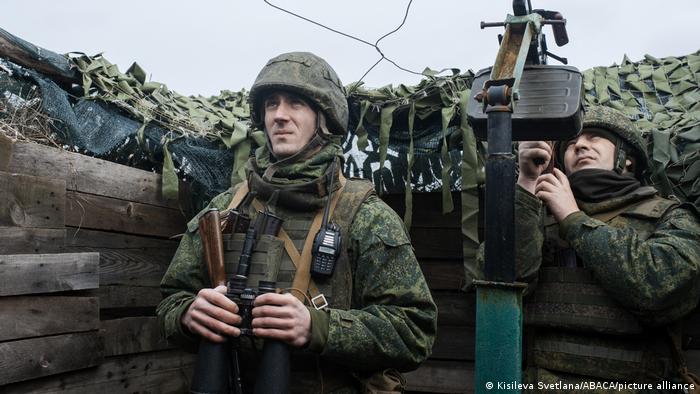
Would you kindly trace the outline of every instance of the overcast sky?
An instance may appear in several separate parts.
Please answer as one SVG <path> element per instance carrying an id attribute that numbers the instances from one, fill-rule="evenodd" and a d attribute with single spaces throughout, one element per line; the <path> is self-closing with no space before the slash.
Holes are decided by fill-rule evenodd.
<path id="1" fill-rule="evenodd" d="M 0 28 L 42 47 L 61 53 L 74 51 L 95 54 L 101 52 L 124 72 L 135 60 L 148 72 L 151 80 L 161 82 L 181 94 L 213 95 L 224 89 L 237 90 L 250 87 L 260 69 L 268 59 L 280 53 L 298 50 L 311 51 L 323 57 L 334 67 L 345 84 L 357 81 L 380 56 L 373 47 L 331 32 L 273 8 L 261 0 L 195 1 L 165 0 L 122 0 L 114 2 L 87 0 L 3 0 L 0 15 Z M 700 14 L 700 0 L 641 1 L 637 0 L 599 0 L 577 1 L 532 0 L 533 7 L 560 11 L 568 21 L 569 44 L 561 49 L 555 46 L 550 26 L 546 28 L 550 50 L 569 59 L 570 64 L 582 69 L 621 62 L 624 53 L 635 62 L 647 54 L 658 57 L 687 55 L 700 49 L 697 31 Z M 420 72 L 426 67 L 434 69 L 453 68 L 478 70 L 493 63 L 498 47 L 496 36 L 503 28 L 479 29 L 479 21 L 503 21 L 507 13 L 512 13 L 512 0 L 413 0 L 404 27 L 379 43 L 385 55 L 405 68 Z M 370 42 L 395 29 L 403 20 L 408 0 L 353 0 L 344 2 L 327 0 L 270 0 L 275 4 L 336 29 Z M 371 87 L 402 83 L 416 84 L 422 77 L 400 70 L 384 60 L 363 80 Z"/>

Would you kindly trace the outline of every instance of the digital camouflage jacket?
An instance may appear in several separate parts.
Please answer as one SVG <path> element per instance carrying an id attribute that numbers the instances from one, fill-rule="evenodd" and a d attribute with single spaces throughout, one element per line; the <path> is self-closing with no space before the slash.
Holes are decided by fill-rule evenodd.
<path id="1" fill-rule="evenodd" d="M 607 223 L 593 218 L 595 214 L 613 211 L 638 203 L 653 196 L 652 188 L 642 187 L 636 193 L 595 204 L 591 203 L 579 203 L 580 211 L 570 215 L 559 224 L 558 231 L 560 238 L 568 242 L 580 262 L 612 297 L 648 325 L 661 325 L 677 320 L 695 308 L 700 298 L 700 221 L 693 208 L 675 207 L 665 212 L 643 214 L 634 212 L 616 216 L 614 222 Z M 552 258 L 546 254 L 544 227 L 545 219 L 543 205 L 535 196 L 518 187 L 516 193 L 516 262 L 520 280 L 532 284 L 527 292 L 533 292 L 537 279 L 537 273 L 543 261 Z M 651 226 L 653 231 L 641 237 L 641 227 Z"/>
<path id="2" fill-rule="evenodd" d="M 351 307 L 347 310 L 327 308 L 320 312 L 310 307 L 312 322 L 312 340 L 305 352 L 320 355 L 322 361 L 330 361 L 357 372 L 368 372 L 392 368 L 404 371 L 414 369 L 430 355 L 435 336 L 437 311 L 403 225 L 394 211 L 375 195 L 371 195 L 360 205 L 349 229 L 347 242 L 352 272 Z M 206 269 L 201 260 L 201 242 L 195 221 L 190 223 L 160 287 L 164 297 L 157 310 L 160 324 L 168 339 L 193 349 L 198 340 L 181 326 L 180 319 L 201 288 L 210 287 Z M 232 192 L 228 191 L 211 200 L 210 207 L 225 209 L 232 198 Z"/>
<path id="3" fill-rule="evenodd" d="M 697 307 L 700 296 L 700 222 L 694 209 L 657 196 L 652 187 L 642 187 L 627 195 L 598 203 L 579 203 L 580 212 L 573 213 L 557 225 L 553 218 L 544 216 L 543 203 L 533 195 L 518 186 L 516 193 L 516 263 L 519 280 L 529 284 L 525 301 L 525 323 L 536 330 L 528 329 L 528 365 L 537 367 L 529 372 L 531 381 L 575 381 L 583 376 L 606 380 L 646 382 L 656 382 L 676 376 L 665 326 L 678 321 Z"/>

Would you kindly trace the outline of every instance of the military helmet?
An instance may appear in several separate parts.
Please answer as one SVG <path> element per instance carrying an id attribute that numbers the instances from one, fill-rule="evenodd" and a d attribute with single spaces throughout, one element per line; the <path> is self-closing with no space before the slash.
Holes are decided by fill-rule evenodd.
<path id="1" fill-rule="evenodd" d="M 586 109 L 583 122 L 582 131 L 588 129 L 601 129 L 610 132 L 611 141 L 615 144 L 616 148 L 614 169 L 621 172 L 624 167 L 624 163 L 627 155 L 631 155 L 636 159 L 635 170 L 637 177 L 647 168 L 648 164 L 646 144 L 641 134 L 629 118 L 621 112 L 610 107 L 604 106 L 594 106 Z M 563 166 L 564 160 L 564 154 L 567 145 L 566 142 L 559 142 L 555 148 L 557 162 Z"/>
<path id="2" fill-rule="evenodd" d="M 310 101 L 312 105 L 324 113 L 330 133 L 338 135 L 345 135 L 347 128 L 349 113 L 345 89 L 336 73 L 327 62 L 313 53 L 305 52 L 292 52 L 279 55 L 269 60 L 258 75 L 250 91 L 249 98 L 252 122 L 255 127 L 262 128 L 264 124 L 264 110 L 262 106 L 266 93 L 275 90 L 284 90 L 298 94 Z"/>

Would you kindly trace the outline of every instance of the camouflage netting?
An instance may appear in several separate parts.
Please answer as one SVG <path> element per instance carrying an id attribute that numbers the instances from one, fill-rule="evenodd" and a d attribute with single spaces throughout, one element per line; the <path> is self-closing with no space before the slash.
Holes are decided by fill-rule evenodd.
<path id="1" fill-rule="evenodd" d="M 256 147 L 264 143 L 264 133 L 250 128 L 247 92 L 224 92 L 214 97 L 185 97 L 156 82 L 146 81 L 146 73 L 135 63 L 124 74 L 101 56 L 80 55 L 68 59 L 82 80 L 70 86 L 0 58 L 0 131 L 15 137 L 21 133 L 17 127 L 5 127 L 10 113 L 16 114 L 18 108 L 35 108 L 38 86 L 43 111 L 52 130 L 51 134 L 33 138 L 45 141 L 59 141 L 84 153 L 141 168 L 162 171 L 164 196 L 177 197 L 178 179 L 190 182 L 196 209 L 242 177 L 244 163 Z M 410 227 L 412 210 L 411 193 L 442 190 L 444 213 L 453 210 L 452 191 L 461 190 L 463 248 L 465 265 L 471 264 L 479 245 L 479 189 L 484 183 L 483 159 L 484 143 L 477 141 L 464 116 L 473 78 L 472 71 L 461 74 L 455 69 L 453 75 L 440 77 L 430 73 L 416 86 L 389 86 L 370 90 L 358 84 L 348 84 L 350 114 L 349 131 L 343 142 L 346 175 L 370 178 L 380 192 L 405 193 L 406 209 L 404 220 Z M 673 194 L 700 207 L 700 51 L 686 56 L 659 59 L 649 56 L 637 63 L 624 58 L 622 64 L 584 70 L 585 105 L 607 105 L 623 111 L 642 130 L 648 144 L 651 167 L 650 180 L 665 195 Z"/>
<path id="2" fill-rule="evenodd" d="M 134 166 L 163 172 L 165 196 L 176 196 L 178 177 L 192 183 L 200 201 L 204 202 L 242 177 L 243 163 L 264 140 L 262 132 L 250 129 L 246 91 L 236 92 L 223 91 L 220 95 L 207 98 L 181 96 L 161 83 L 146 81 L 146 72 L 135 63 L 124 74 L 102 56 L 74 55 L 68 60 L 79 72 L 81 83 L 69 89 L 34 71 L 3 61 L 4 70 L 0 71 L 0 88 L 6 98 L 23 95 L 15 91 L 18 83 L 40 87 L 44 112 L 53 120 L 54 133 L 67 145 L 77 147 L 81 152 Z M 471 72 L 460 74 L 456 69 L 450 77 L 430 74 L 418 85 L 367 89 L 357 84 L 349 84 L 350 128 L 343 145 L 347 158 L 345 171 L 348 175 L 371 178 L 380 192 L 405 193 L 410 208 L 411 191 L 442 191 L 444 212 L 454 209 L 450 190 L 462 190 L 462 208 L 465 219 L 465 236 L 476 241 L 477 188 L 484 180 L 479 146 L 463 116 L 473 77 Z M 700 52 L 683 57 L 658 59 L 648 56 L 642 61 L 634 63 L 625 58 L 622 64 L 585 70 L 584 75 L 586 105 L 601 104 L 621 109 L 643 130 L 650 144 L 650 157 L 654 166 L 651 179 L 666 194 L 674 194 L 685 200 L 700 203 L 700 152 L 700 117 L 698 79 Z M 410 223 L 409 208 L 405 220 Z"/>
<path id="3" fill-rule="evenodd" d="M 598 67 L 584 71 L 585 99 L 587 105 L 597 104 L 610 106 L 622 111 L 630 117 L 645 136 L 649 144 L 649 154 L 652 167 L 651 182 L 659 188 L 664 195 L 674 194 L 682 200 L 700 205 L 700 133 L 700 51 L 680 58 L 669 57 L 658 59 L 648 55 L 641 62 L 633 63 L 626 56 L 620 66 Z"/>

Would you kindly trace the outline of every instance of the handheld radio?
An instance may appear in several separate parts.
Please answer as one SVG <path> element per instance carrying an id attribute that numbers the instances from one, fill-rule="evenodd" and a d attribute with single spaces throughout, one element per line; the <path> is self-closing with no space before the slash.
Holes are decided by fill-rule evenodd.
<path id="1" fill-rule="evenodd" d="M 330 177 L 328 192 L 328 197 L 325 208 L 321 227 L 315 237 L 312 248 L 312 253 L 311 276 L 319 278 L 329 278 L 333 273 L 336 262 L 340 254 L 342 245 L 341 230 L 339 226 L 333 222 L 328 223 L 328 218 L 331 201 L 331 197 L 335 172 L 335 165 L 336 161 L 334 160 L 331 166 Z"/>

